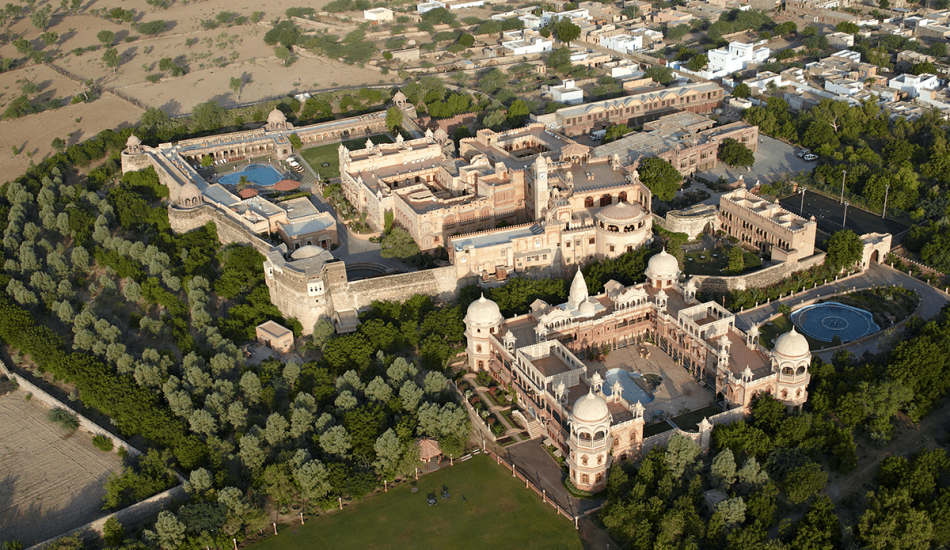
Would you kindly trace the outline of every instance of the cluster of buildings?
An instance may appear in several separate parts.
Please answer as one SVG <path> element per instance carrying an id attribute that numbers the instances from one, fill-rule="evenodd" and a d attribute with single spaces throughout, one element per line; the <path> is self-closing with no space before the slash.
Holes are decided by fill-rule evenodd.
<path id="1" fill-rule="evenodd" d="M 756 326 L 745 332 L 736 327 L 734 315 L 714 302 L 700 302 L 696 297 L 697 285 L 690 279 L 682 280 L 677 259 L 664 251 L 649 259 L 646 283 L 626 287 L 615 281 L 607 282 L 602 293 L 590 297 L 583 275 L 577 270 L 567 303 L 552 305 L 537 299 L 527 314 L 505 319 L 497 304 L 483 297 L 469 305 L 464 321 L 469 367 L 476 371 L 486 371 L 515 388 L 529 423 L 538 423 L 566 457 L 570 481 L 581 490 L 596 492 L 604 488 L 612 462 L 640 456 L 643 449 L 646 402 L 651 398 L 643 388 L 628 388 L 617 380 L 611 385 L 605 384 L 605 376 L 580 359 L 592 350 L 617 349 L 652 342 L 695 378 L 725 400 L 732 407 L 746 409 L 757 394 L 769 394 L 792 408 L 799 408 L 806 402 L 811 354 L 806 339 L 794 330 L 779 337 L 771 351 L 759 344 Z M 707 437 L 712 425 L 705 420 L 699 431 Z"/>

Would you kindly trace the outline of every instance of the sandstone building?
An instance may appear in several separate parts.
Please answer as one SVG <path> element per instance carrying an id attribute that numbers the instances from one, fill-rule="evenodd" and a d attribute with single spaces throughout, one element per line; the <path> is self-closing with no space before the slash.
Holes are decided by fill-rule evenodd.
<path id="1" fill-rule="evenodd" d="M 743 188 L 721 195 L 719 218 L 721 227 L 728 235 L 738 238 L 741 243 L 771 254 L 772 260 L 779 262 L 793 262 L 812 256 L 815 252 L 815 243 L 817 224 L 814 219 L 806 220 L 784 209 L 776 202 L 771 204 Z"/>
<path id="2" fill-rule="evenodd" d="M 586 283 L 578 270 L 571 287 L 568 303 L 552 306 L 538 299 L 527 314 L 504 319 L 497 304 L 483 297 L 470 305 L 465 318 L 468 359 L 473 370 L 490 372 L 494 377 L 515 387 L 529 423 L 538 423 L 567 457 L 570 481 L 580 489 L 595 492 L 604 488 L 612 461 L 641 455 L 644 421 L 643 389 L 627 390 L 618 381 L 612 385 L 579 358 L 591 350 L 639 345 L 648 339 L 733 407 L 746 409 L 756 394 L 770 394 L 790 407 L 799 408 L 806 402 L 811 354 L 806 339 L 793 330 L 779 338 L 770 352 L 759 344 L 757 328 L 744 332 L 735 327 L 735 315 L 713 302 L 699 303 L 692 280 L 682 280 L 676 259 L 664 251 L 649 259 L 646 283 L 627 287 L 610 280 L 601 294 L 589 297 Z M 700 428 L 709 434 L 709 422 Z"/>

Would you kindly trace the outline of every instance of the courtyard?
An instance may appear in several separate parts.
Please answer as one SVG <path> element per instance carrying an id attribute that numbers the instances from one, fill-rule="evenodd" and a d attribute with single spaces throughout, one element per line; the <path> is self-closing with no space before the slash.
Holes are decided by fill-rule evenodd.
<path id="1" fill-rule="evenodd" d="M 338 148 L 341 143 L 332 143 L 304 149 L 298 153 L 323 180 L 332 180 L 339 177 L 339 153 Z M 342 144 L 350 150 L 359 150 L 365 148 L 366 137 L 343 142 Z M 393 139 L 387 134 L 378 134 L 368 138 L 375 144 L 386 143 L 393 143 Z"/>
<path id="2" fill-rule="evenodd" d="M 527 489 L 504 468 L 485 455 L 477 455 L 469 460 L 394 487 L 388 492 L 379 493 L 326 516 L 310 520 L 304 525 L 282 526 L 279 536 L 272 536 L 254 545 L 255 550 L 309 550 L 315 548 L 359 548 L 364 550 L 405 549 L 446 550 L 467 548 L 582 549 L 580 537 L 569 519 L 556 513 L 552 505 L 543 503 L 535 492 Z M 444 491 L 450 495 L 448 499 L 441 498 Z"/>
<path id="3" fill-rule="evenodd" d="M 643 378 L 639 382 L 646 382 L 652 375 L 658 377 L 661 382 L 652 390 L 653 400 L 643 404 L 646 410 L 645 420 L 649 423 L 654 416 L 675 415 L 704 408 L 714 403 L 714 393 L 706 388 L 683 367 L 675 363 L 672 358 L 655 345 L 647 343 L 642 345 L 649 351 L 649 357 L 640 357 L 637 346 L 630 346 L 611 351 L 603 362 L 586 360 L 589 377 L 596 371 L 606 378 L 607 370 L 620 369 L 641 374 Z"/>
<path id="4" fill-rule="evenodd" d="M 0 541 L 20 541 L 24 548 L 79 527 L 103 515 L 101 498 L 105 495 L 104 483 L 110 474 L 121 469 L 121 460 L 115 452 L 104 452 L 93 446 L 91 434 L 81 430 L 70 433 L 45 418 L 49 408 L 35 399 L 27 400 L 25 391 L 16 391 L 0 397 L 0 503 Z"/>

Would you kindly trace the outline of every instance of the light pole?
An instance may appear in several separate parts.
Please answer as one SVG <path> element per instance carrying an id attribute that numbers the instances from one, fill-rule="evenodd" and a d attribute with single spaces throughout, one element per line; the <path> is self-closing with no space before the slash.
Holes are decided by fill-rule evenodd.
<path id="1" fill-rule="evenodd" d="M 801 203 L 800 212 L 803 217 L 803 207 L 806 189 L 803 187 L 801 190 Z"/>
<path id="2" fill-rule="evenodd" d="M 849 205 L 849 203 L 848 202 L 844 202 L 844 214 L 843 221 L 842 225 L 843 229 L 846 229 L 847 209 Z"/>
<path id="3" fill-rule="evenodd" d="M 886 187 L 885 197 L 883 210 L 882 213 L 882 219 L 884 219 L 886 215 L 887 200 L 888 198 L 889 184 L 887 184 Z"/>
<path id="4" fill-rule="evenodd" d="M 839 202 L 839 203 L 843 203 L 844 201 L 843 195 L 844 197 L 845 182 L 847 171 L 843 171 L 842 181 L 841 194 L 841 198 Z"/>

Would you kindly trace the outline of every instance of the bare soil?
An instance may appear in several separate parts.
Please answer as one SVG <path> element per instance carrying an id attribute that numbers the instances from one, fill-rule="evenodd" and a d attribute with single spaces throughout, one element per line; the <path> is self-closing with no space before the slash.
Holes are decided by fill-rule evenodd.
<path id="1" fill-rule="evenodd" d="M 110 473 L 120 468 L 121 460 L 115 452 L 103 452 L 93 446 L 91 434 L 80 430 L 70 434 L 46 419 L 48 407 L 35 398 L 27 401 L 22 390 L 0 397 L 0 541 L 18 540 L 26 547 L 81 526 L 103 515 L 101 510 L 104 484 Z"/>

